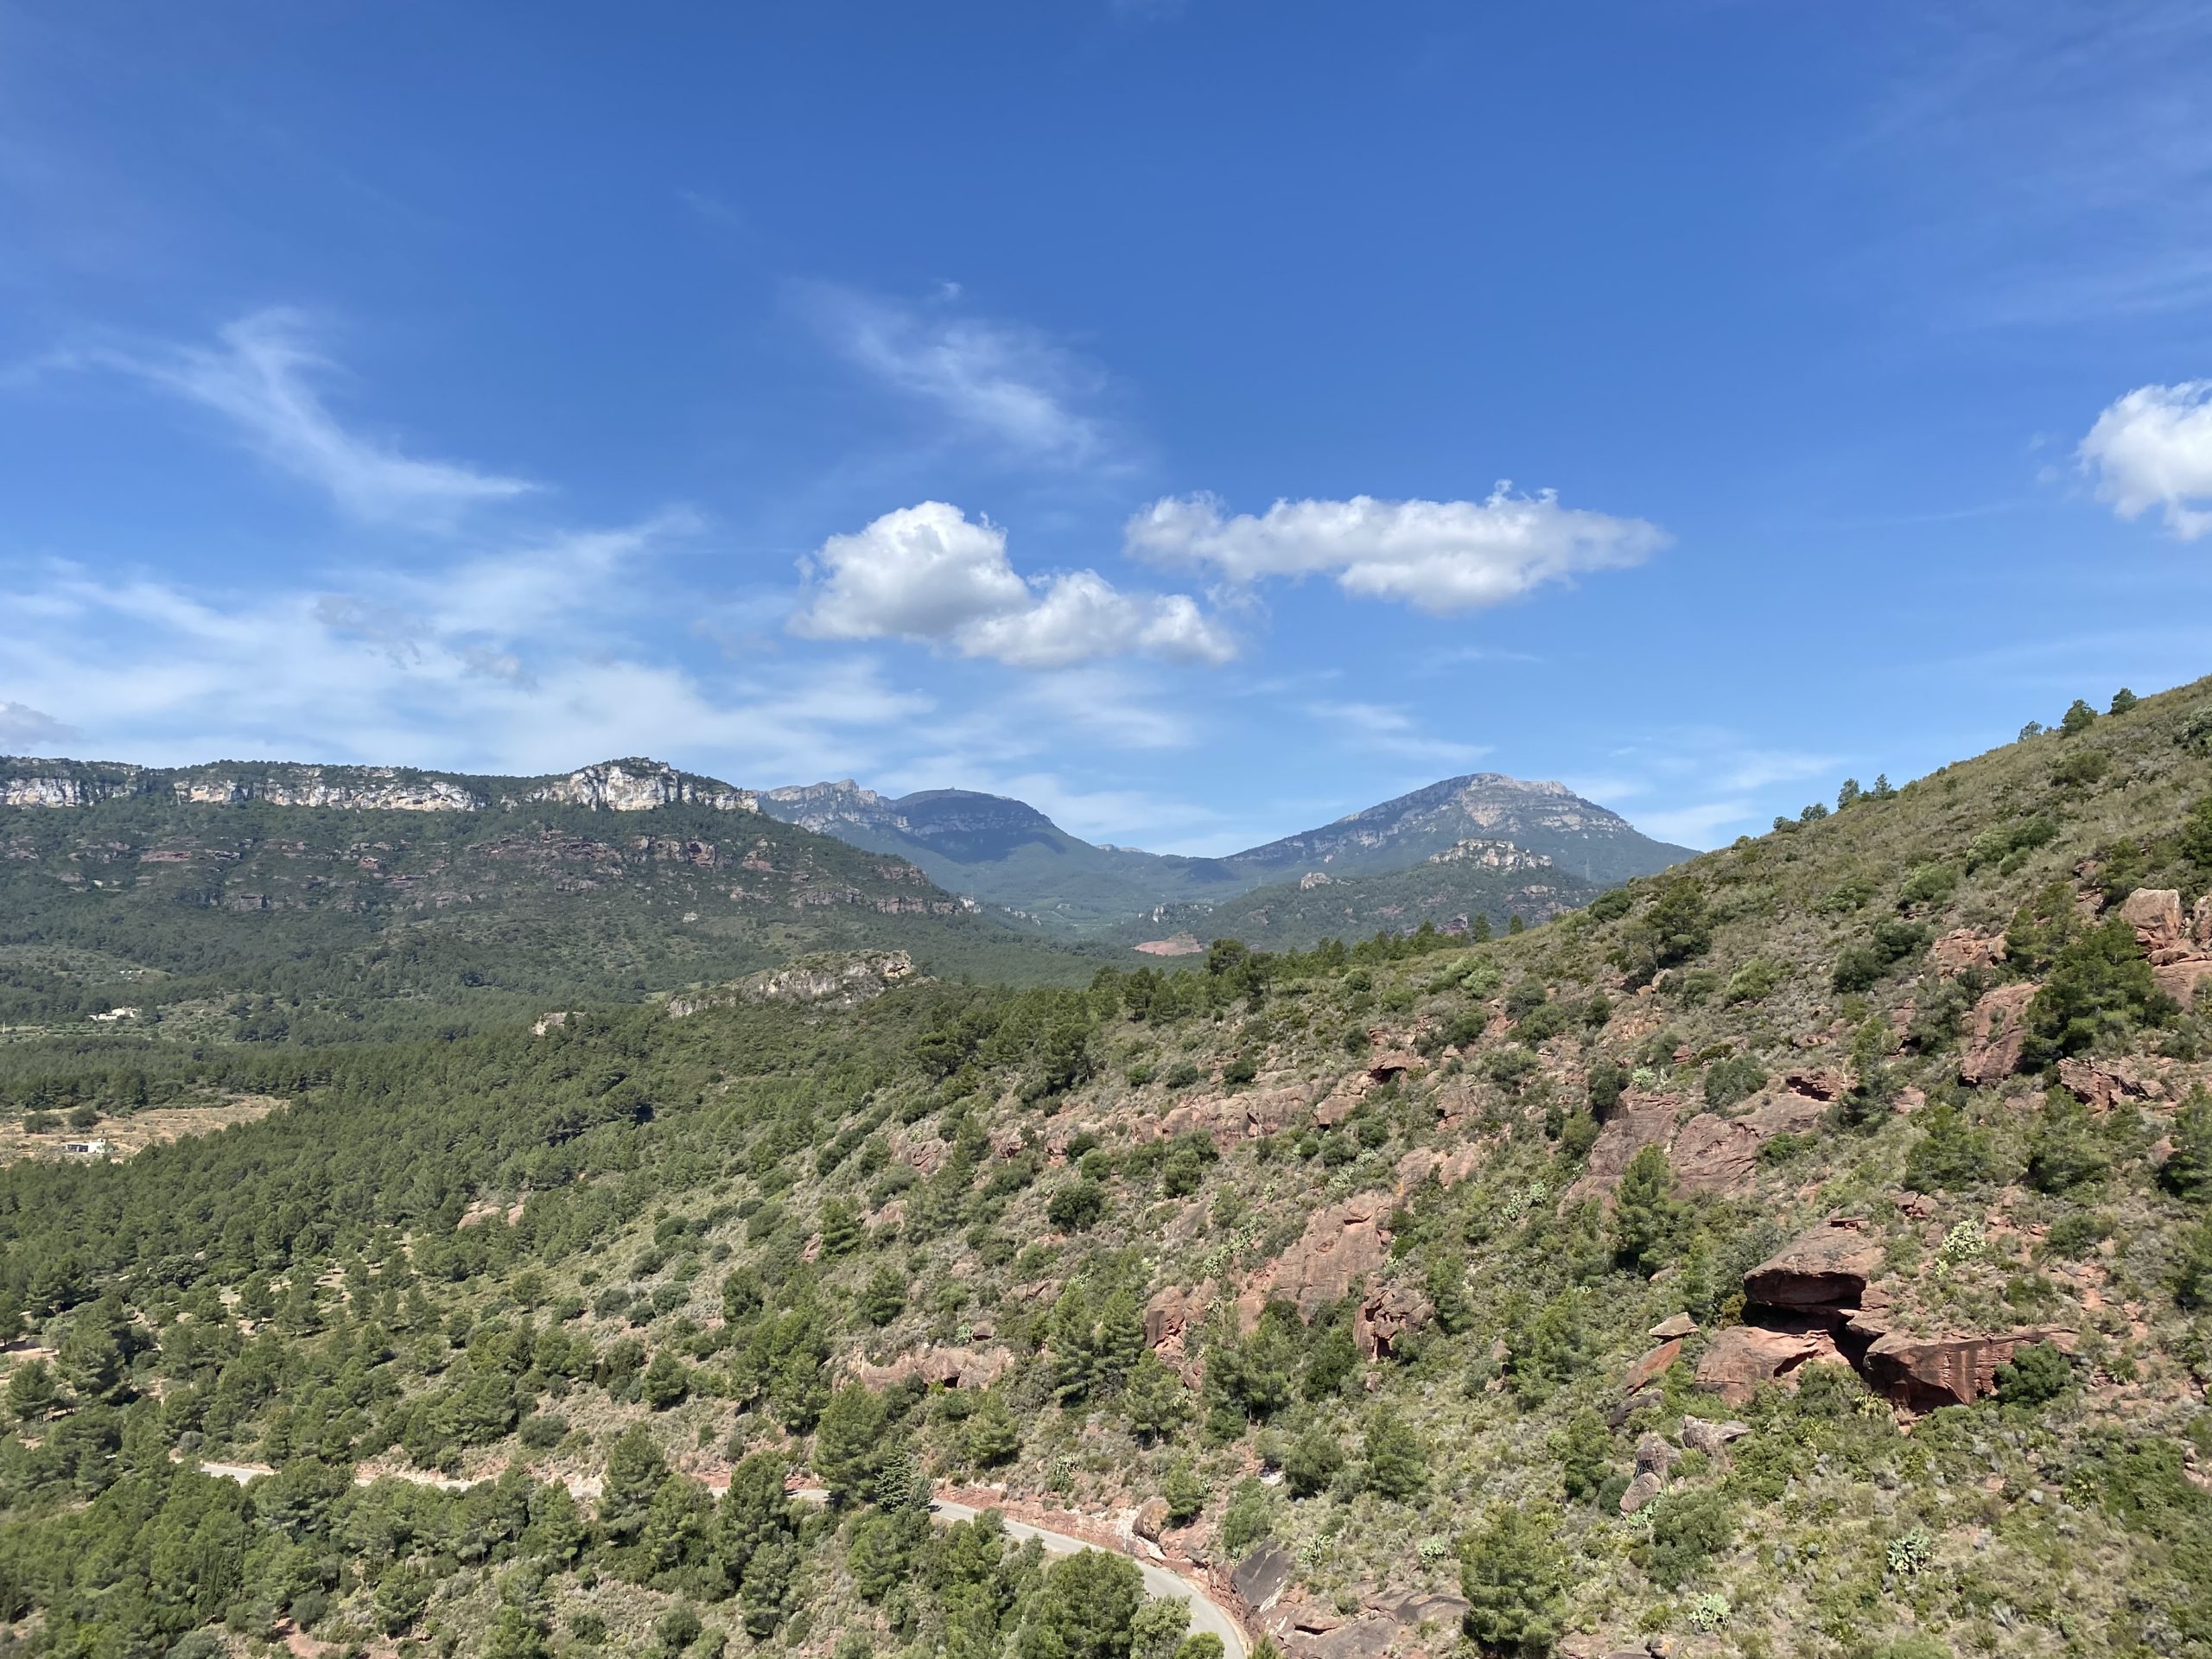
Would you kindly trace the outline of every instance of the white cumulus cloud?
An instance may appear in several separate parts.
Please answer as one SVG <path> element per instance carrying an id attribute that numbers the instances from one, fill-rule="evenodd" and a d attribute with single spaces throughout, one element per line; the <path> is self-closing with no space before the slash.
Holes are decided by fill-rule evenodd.
<path id="1" fill-rule="evenodd" d="M 2168 530 L 2182 540 L 2194 540 L 2212 530 L 2212 379 L 2143 386 L 2124 395 L 2105 409 L 2077 448 L 2078 463 L 2095 480 L 2095 494 L 2124 519 L 2133 520 L 2155 506 Z"/>
<path id="2" fill-rule="evenodd" d="M 1522 495 L 1503 482 L 1484 501 L 1382 500 L 1363 495 L 1345 500 L 1279 500 L 1263 514 L 1226 515 L 1222 502 L 1209 494 L 1162 499 L 1133 516 L 1124 529 L 1129 552 L 1157 562 L 1212 567 L 1233 584 L 1249 585 L 1268 577 L 1331 576 L 1349 594 L 1398 601 L 1439 615 L 1495 605 L 1581 572 L 1633 565 L 1669 543 L 1667 534 L 1646 520 L 1561 506 L 1551 492 Z"/>
<path id="3" fill-rule="evenodd" d="M 930 501 L 884 514 L 855 533 L 830 537 L 802 567 L 810 581 L 806 606 L 791 619 L 791 630 L 803 637 L 827 639 L 901 639 L 949 646 L 964 655 L 1027 669 L 1059 669 L 1103 658 L 1142 653 L 1178 660 L 1220 664 L 1235 655 L 1234 642 L 1185 594 L 1127 594 L 1092 569 L 1024 578 L 1010 564 L 1005 529 L 946 503 Z"/>

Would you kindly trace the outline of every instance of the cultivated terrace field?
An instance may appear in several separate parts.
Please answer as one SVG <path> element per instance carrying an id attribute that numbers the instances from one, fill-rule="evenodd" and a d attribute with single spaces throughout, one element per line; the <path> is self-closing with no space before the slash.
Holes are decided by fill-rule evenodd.
<path id="1" fill-rule="evenodd" d="M 563 1007 L 568 1017 L 302 1049 L 235 1042 L 14 1064 L 6 1085 L 25 1111 L 270 1094 L 289 1107 L 96 1167 L 28 1160 L 0 1169 L 0 1289 L 14 1326 L 0 1457 L 0 1612 L 28 1650 L 63 1653 L 740 1654 L 1199 1657 L 1210 1643 L 1139 1604 L 1134 1563 L 1108 1553 L 1050 1565 L 984 1520 L 931 1525 L 930 1490 L 985 1488 L 1013 1514 L 1063 1511 L 1207 1583 L 1263 1649 L 1306 1658 L 1633 1652 L 1882 1659 L 2212 1654 L 2212 683 L 2092 712 L 1895 791 L 1879 784 L 1527 931 L 1475 945 L 1433 932 L 1274 955 L 1224 941 L 1165 970 L 1102 969 L 1086 988 L 993 989 L 917 972 L 847 994 Z M 54 946 L 132 955 L 144 925 L 64 925 L 96 898 L 54 899 Z M 352 951 L 355 912 L 332 912 L 330 950 Z"/>

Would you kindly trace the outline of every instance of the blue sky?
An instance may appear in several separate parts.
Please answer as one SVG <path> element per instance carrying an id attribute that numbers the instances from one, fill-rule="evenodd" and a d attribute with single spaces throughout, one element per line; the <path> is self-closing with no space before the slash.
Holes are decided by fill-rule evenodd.
<path id="1" fill-rule="evenodd" d="M 2168 3 L 1351 5 L 1276 0 L 781 7 L 412 4 L 0 4 L 0 750 L 169 762 L 250 755 L 537 772 L 639 752 L 756 786 L 852 775 L 887 791 L 950 785 L 1020 795 L 1094 840 L 1225 852 L 1470 769 L 1564 779 L 1658 835 L 1710 845 L 1879 771 L 1899 781 L 2124 684 L 2148 692 L 2212 667 L 2212 13 Z"/>

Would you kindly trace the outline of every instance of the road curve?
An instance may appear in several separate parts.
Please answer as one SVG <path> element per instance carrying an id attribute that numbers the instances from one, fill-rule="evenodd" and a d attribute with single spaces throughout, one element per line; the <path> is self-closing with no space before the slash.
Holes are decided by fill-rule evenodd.
<path id="1" fill-rule="evenodd" d="M 1222 1641 L 1226 1659 L 1249 1659 L 1243 1630 L 1235 1619 L 1198 1586 L 1168 1568 L 1133 1558 L 1140 1570 L 1147 1596 L 1158 1599 L 1178 1599 L 1189 1602 L 1192 1631 L 1213 1634 Z M 1019 1540 L 1037 1539 L 1048 1554 L 1068 1556 L 1099 1546 L 1001 1515 L 1007 1534 Z M 198 1462 L 201 1473 L 244 1484 L 275 1473 L 270 1465 L 247 1463 Z M 394 1478 L 450 1491 L 462 1491 L 478 1482 L 412 1471 L 373 1476 L 357 1471 L 356 1484 L 365 1484 L 378 1478 Z M 932 1518 L 948 1524 L 973 1520 L 985 1511 L 947 1498 L 936 1498 L 931 1504 Z M 799 1487 L 790 1491 L 789 1497 L 802 1503 L 826 1503 L 829 1493 L 821 1487 Z M 587 1478 L 569 1481 L 571 1491 L 580 1497 L 596 1497 L 599 1482 Z"/>
<path id="2" fill-rule="evenodd" d="M 1147 1593 L 1153 1598 L 1185 1599 L 1190 1603 L 1192 1631 L 1213 1634 L 1222 1641 L 1228 1659 L 1247 1659 L 1247 1645 L 1238 1623 L 1192 1582 L 1165 1567 L 1138 1560 Z M 1002 1517 L 1007 1532 L 1016 1539 L 1037 1538 L 1049 1554 L 1068 1555 L 1098 1546 L 1008 1517 Z M 973 1519 L 983 1511 L 944 1498 L 932 1503 L 932 1516 L 951 1523 Z"/>

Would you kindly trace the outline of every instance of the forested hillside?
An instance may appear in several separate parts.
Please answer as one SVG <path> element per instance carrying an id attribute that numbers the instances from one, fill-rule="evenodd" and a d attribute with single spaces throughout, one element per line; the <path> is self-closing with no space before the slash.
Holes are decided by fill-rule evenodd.
<path id="1" fill-rule="evenodd" d="M 570 801 L 510 801 L 496 810 L 430 810 L 181 801 L 166 788 L 71 805 L 0 808 L 0 1026 L 26 1033 L 331 1042 L 512 1022 L 553 1004 L 603 1003 L 730 977 L 824 947 L 906 947 L 935 971 L 1011 980 L 1071 979 L 1090 971 L 936 887 L 913 866 L 753 814 L 684 800 L 617 812 Z M 120 1007 L 136 1011 L 121 1020 L 90 1023 Z"/>
<path id="2" fill-rule="evenodd" d="M 1468 839 L 1405 870 L 1364 875 L 1334 876 L 1316 871 L 1295 880 L 1258 888 L 1218 903 L 1164 906 L 1110 936 L 1122 942 L 1154 941 L 1163 934 L 1184 934 L 1198 944 L 1229 938 L 1266 950 L 1307 950 L 1325 938 L 1415 931 L 1425 924 L 1437 931 L 1478 939 L 1551 918 L 1590 902 L 1605 889 L 1508 842 Z"/>
<path id="3" fill-rule="evenodd" d="M 932 1526 L 929 1489 L 1078 1516 L 1206 1582 L 1262 1644 L 1304 1658 L 1639 1651 L 1848 1659 L 2212 1654 L 2212 682 L 2094 712 L 1905 786 L 1867 789 L 1521 933 L 1473 944 L 1434 932 L 1272 953 L 1224 940 L 1184 964 L 1099 971 L 1080 988 L 986 988 L 916 975 L 595 1012 L 423 1041 L 170 1050 L 158 1077 L 71 1065 L 9 1080 L 16 1108 L 106 1109 L 133 1091 L 289 1101 L 263 1119 L 103 1163 L 0 1169 L 0 1291 L 15 1324 L 0 1451 L 0 1613 L 31 1649 L 81 1655 L 226 1652 L 743 1653 L 1164 1659 L 1184 1641 L 1110 1554 L 1047 1565 L 991 1521 Z"/>

